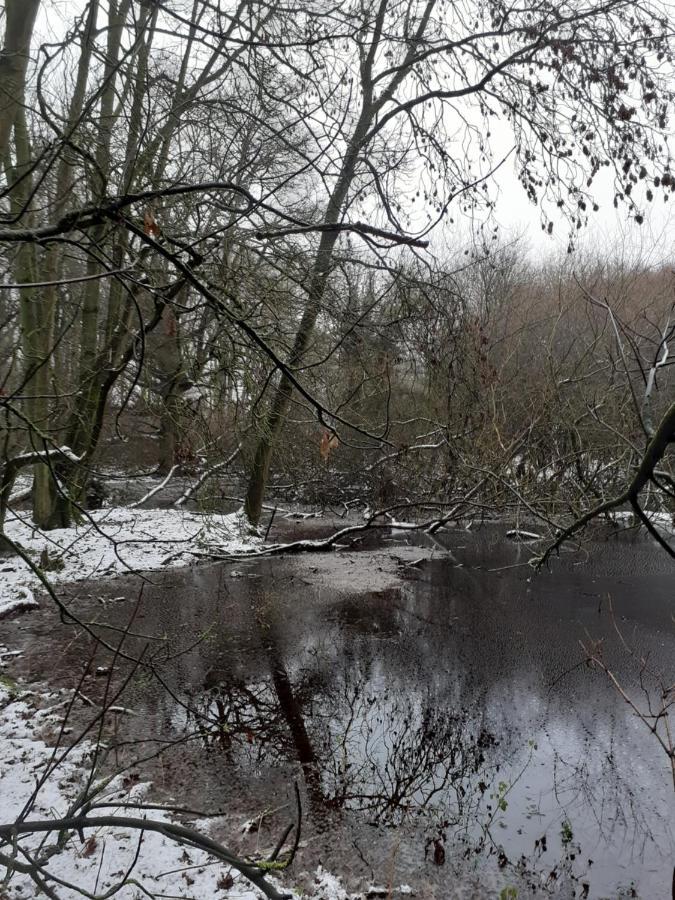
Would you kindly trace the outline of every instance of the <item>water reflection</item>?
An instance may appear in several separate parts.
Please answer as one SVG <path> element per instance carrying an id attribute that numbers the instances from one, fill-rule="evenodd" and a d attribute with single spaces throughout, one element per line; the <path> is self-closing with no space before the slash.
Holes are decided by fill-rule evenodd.
<path id="1" fill-rule="evenodd" d="M 556 600 L 544 608 L 526 581 L 467 569 L 450 571 L 440 564 L 423 580 L 371 597 L 336 596 L 331 602 L 315 603 L 310 587 L 286 600 L 263 578 L 229 587 L 219 599 L 237 612 L 209 649 L 211 667 L 184 671 L 186 701 L 193 711 L 179 720 L 185 733 L 196 730 L 214 768 L 258 775 L 254 792 L 277 791 L 280 779 L 302 774 L 310 827 L 323 831 L 329 815 L 331 833 L 358 834 L 362 823 L 399 831 L 399 859 L 408 879 L 424 871 L 426 896 L 444 897 L 438 859 L 441 846 L 445 865 L 464 881 L 477 871 L 488 896 L 512 884 L 535 894 L 567 896 L 663 896 L 671 870 L 673 805 L 663 767 L 646 736 L 601 678 L 577 666 L 579 625 L 606 632 L 591 591 L 580 597 L 574 577 L 567 593 L 558 578 Z M 365 841 L 363 853 L 372 864 L 379 851 Z"/>
<path id="2" fill-rule="evenodd" d="M 354 876 L 352 887 L 391 868 L 423 898 L 446 898 L 449 875 L 467 896 L 495 897 L 511 886 L 521 895 L 573 897 L 671 896 L 675 806 L 667 763 L 643 727 L 602 676 L 584 667 L 578 640 L 588 634 L 604 640 L 604 651 L 625 683 L 639 688 L 600 601 L 609 589 L 618 615 L 634 639 L 675 676 L 675 638 L 670 622 L 674 602 L 670 578 L 648 577 L 638 569 L 622 575 L 615 560 L 605 573 L 571 569 L 531 582 L 527 570 L 484 571 L 468 563 L 462 569 L 440 561 L 397 590 L 359 596 L 321 589 L 296 577 L 292 562 L 258 566 L 256 579 L 205 579 L 198 592 L 188 580 L 184 590 L 160 588 L 146 599 L 145 617 L 181 623 L 175 640 L 187 643 L 208 626 L 210 639 L 172 663 L 165 675 L 187 708 L 176 706 L 166 694 L 138 696 L 163 739 L 198 734 L 191 758 L 190 785 L 196 804 L 215 795 L 254 808 L 276 808 L 294 779 L 300 778 L 307 812 L 303 866 L 317 863 Z M 485 563 L 496 569 L 494 556 L 481 547 Z"/>
<path id="3" fill-rule="evenodd" d="M 187 716 L 186 728 L 198 727 L 206 749 L 217 747 L 231 753 L 236 741 L 239 754 L 246 756 L 251 763 L 273 763 L 284 757 L 295 758 L 303 769 L 310 799 L 320 807 L 341 808 L 360 811 L 374 824 L 398 825 L 408 816 L 440 810 L 457 825 L 475 813 L 471 799 L 480 799 L 496 765 L 487 761 L 486 754 L 498 743 L 493 735 L 483 730 L 476 734 L 467 716 L 436 709 L 429 699 L 399 697 L 351 671 L 348 680 L 339 682 L 308 703 L 312 713 L 307 713 L 298 699 L 302 686 L 296 691 L 277 656 L 268 682 L 248 685 L 230 684 L 211 688 L 207 694 L 189 698 L 199 717 Z"/>

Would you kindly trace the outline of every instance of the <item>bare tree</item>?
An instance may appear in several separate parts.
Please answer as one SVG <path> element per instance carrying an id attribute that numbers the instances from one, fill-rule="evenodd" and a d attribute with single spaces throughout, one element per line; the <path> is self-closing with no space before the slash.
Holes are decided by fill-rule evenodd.
<path id="1" fill-rule="evenodd" d="M 604 164 L 617 166 L 617 195 L 640 215 L 632 195 L 634 185 L 649 175 L 669 193 L 672 181 L 660 175 L 667 163 L 653 128 L 665 128 L 669 91 L 650 58 L 667 53 L 667 16 L 659 7 L 642 8 L 638 19 L 624 2 L 590 3 L 561 10 L 551 3 L 538 8 L 454 3 L 442 8 L 432 0 L 411 6 L 384 0 L 365 9 L 347 10 L 338 40 L 354 54 L 351 66 L 341 56 L 321 65 L 321 75 L 333 77 L 333 90 L 344 105 L 338 133 L 329 140 L 344 148 L 332 168 L 323 215 L 315 227 L 321 234 L 307 282 L 307 300 L 287 363 L 291 371 L 303 366 L 323 301 L 340 232 L 349 227 L 351 213 L 365 193 L 381 204 L 382 214 L 401 235 L 406 235 L 405 181 L 393 174 L 410 166 L 423 173 L 424 197 L 431 211 L 423 232 L 454 207 L 468 209 L 483 197 L 486 181 L 497 162 L 490 162 L 490 121 L 499 114 L 511 120 L 523 184 L 531 199 L 553 198 L 569 212 L 574 227 L 582 225 L 591 202 L 587 186 Z M 293 384 L 284 374 L 274 392 L 253 462 L 245 510 L 253 522 L 258 521 L 273 450 L 288 410 Z M 627 101 L 631 83 L 639 87 L 644 98 L 640 109 Z M 353 94 L 359 97 L 356 113 L 349 117 Z M 477 172 L 470 147 L 480 161 Z"/>

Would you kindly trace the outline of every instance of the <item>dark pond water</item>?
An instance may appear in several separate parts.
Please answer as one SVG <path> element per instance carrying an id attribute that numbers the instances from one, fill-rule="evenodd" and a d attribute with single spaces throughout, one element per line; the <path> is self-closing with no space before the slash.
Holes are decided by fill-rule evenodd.
<path id="1" fill-rule="evenodd" d="M 230 810 L 236 827 L 222 833 L 241 850 L 268 849 L 295 815 L 294 782 L 302 798 L 303 832 L 296 872 L 323 867 L 341 874 L 352 891 L 373 883 L 391 887 L 395 897 L 404 883 L 422 898 L 501 897 L 671 898 L 675 857 L 675 793 L 667 755 L 603 673 L 588 668 L 579 642 L 602 641 L 602 654 L 627 692 L 644 709 L 659 702 L 660 684 L 675 684 L 675 595 L 672 564 L 651 546 L 618 541 L 592 547 L 592 560 L 569 556 L 538 576 L 523 564 L 533 550 L 507 543 L 497 531 L 476 536 L 459 532 L 442 539 L 453 554 L 413 568 L 399 587 L 368 594 L 368 555 L 364 554 L 364 593 L 356 594 L 325 578 L 317 584 L 306 566 L 289 559 L 167 573 L 146 587 L 133 629 L 165 637 L 172 652 L 183 652 L 160 668 L 168 690 L 142 676 L 135 678 L 124 701 L 141 715 L 129 717 L 119 733 L 119 762 L 164 748 L 160 758 L 148 763 L 157 787 L 191 807 Z M 48 620 L 24 616 L 21 628 L 35 639 Z M 649 676 L 621 643 L 615 625 L 636 654 L 648 654 Z M 130 604 L 108 605 L 106 615 L 121 622 Z M 55 678 L 72 665 L 72 649 L 54 665 Z M 257 816 L 259 828 L 244 836 L 237 826 Z"/>

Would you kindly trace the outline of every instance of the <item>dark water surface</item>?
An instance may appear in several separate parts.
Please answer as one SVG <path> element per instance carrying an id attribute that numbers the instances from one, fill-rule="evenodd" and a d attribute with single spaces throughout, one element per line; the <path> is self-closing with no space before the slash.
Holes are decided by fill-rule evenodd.
<path id="1" fill-rule="evenodd" d="M 392 887 L 394 898 L 405 883 L 421 898 L 508 897 L 671 898 L 675 857 L 675 793 L 667 755 L 603 673 L 588 668 L 579 642 L 602 641 L 603 657 L 641 710 L 659 702 L 659 679 L 650 678 L 622 644 L 615 627 L 668 686 L 675 684 L 675 569 L 666 557 L 646 543 L 613 542 L 592 547 L 592 560 L 569 556 L 538 576 L 524 565 L 533 549 L 508 543 L 498 532 L 482 531 L 479 536 L 458 532 L 441 539 L 452 554 L 410 569 L 399 587 L 368 594 L 368 554 L 363 553 L 364 593 L 356 594 L 325 576 L 319 584 L 306 564 L 290 559 L 167 572 L 146 586 L 133 629 L 165 637 L 172 652 L 185 651 L 160 668 L 169 692 L 143 675 L 135 677 L 123 701 L 140 715 L 126 718 L 119 729 L 119 762 L 165 747 L 161 757 L 147 764 L 158 789 L 193 807 L 230 810 L 234 824 L 221 835 L 241 851 L 268 850 L 295 815 L 294 782 L 300 789 L 304 821 L 296 873 L 322 866 L 343 876 L 350 891 L 373 883 Z M 40 669 L 33 647 L 58 640 L 58 630 L 43 613 L 22 618 L 19 631 L 31 640 L 24 665 Z M 53 678 L 73 669 L 74 648 L 53 657 Z M 108 620 L 122 622 L 132 606 L 130 601 L 104 607 Z M 263 816 L 251 835 L 238 830 L 244 820 Z M 92 601 L 78 600 L 78 611 L 103 610 Z M 150 738 L 143 746 L 124 742 Z M 124 594 L 118 583 L 108 594 Z"/>

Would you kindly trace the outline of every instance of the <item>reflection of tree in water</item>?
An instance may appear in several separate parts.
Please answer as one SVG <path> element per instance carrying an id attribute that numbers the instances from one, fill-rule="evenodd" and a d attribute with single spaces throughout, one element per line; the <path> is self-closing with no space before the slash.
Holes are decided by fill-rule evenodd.
<path id="1" fill-rule="evenodd" d="M 568 711 L 556 714 L 557 702 L 531 694 L 532 663 L 523 666 L 520 653 L 505 656 L 496 622 L 471 619 L 471 628 L 500 664 L 496 669 L 472 656 L 477 646 L 452 625 L 449 605 L 410 590 L 380 602 L 344 602 L 300 616 L 285 615 L 263 597 L 253 601 L 253 634 L 248 630 L 245 656 L 230 652 L 227 644 L 220 645 L 219 658 L 227 660 L 189 701 L 198 710 L 203 744 L 240 766 L 254 768 L 292 763 L 302 770 L 311 819 L 319 829 L 327 810 L 356 812 L 356 820 L 390 826 L 405 824 L 421 841 L 416 851 L 422 856 L 424 841 L 441 833 L 449 839 L 446 867 L 475 866 L 478 856 L 494 860 L 502 884 L 527 884 L 535 893 L 584 896 L 585 883 L 597 889 L 596 869 L 588 864 L 598 837 L 637 856 L 650 841 L 650 813 L 627 781 L 615 775 L 613 741 L 599 747 L 595 724 L 593 744 L 580 754 L 592 709 L 581 704 L 577 717 Z M 526 755 L 529 739 L 547 737 L 543 760 L 535 760 L 521 789 L 506 797 L 509 809 L 494 816 L 503 782 L 510 787 Z M 560 822 L 569 820 L 575 841 L 561 845 Z M 530 797 L 549 798 L 540 809 L 531 808 Z M 547 835 L 549 848 L 542 850 L 541 837 Z M 620 896 L 620 887 L 612 883 L 613 896 Z M 547 680 L 536 670 L 537 681 Z"/>
<path id="2" fill-rule="evenodd" d="M 330 724 L 330 751 L 324 760 L 323 777 L 324 793 L 334 805 L 365 811 L 371 821 L 397 825 L 406 815 L 438 810 L 457 824 L 475 811 L 476 800 L 482 795 L 477 785 L 488 777 L 486 754 L 496 742 L 492 734 L 472 728 L 467 713 L 438 708 L 431 694 L 407 696 L 377 686 L 355 673 L 352 681 L 343 683 L 341 698 L 336 693 L 329 700 L 330 708 L 340 710 Z"/>
<path id="3" fill-rule="evenodd" d="M 186 731 L 196 730 L 205 748 L 210 751 L 225 751 L 233 757 L 243 757 L 253 763 L 276 753 L 277 759 L 284 757 L 284 743 L 280 739 L 285 729 L 283 716 L 271 684 L 265 680 L 247 682 L 234 677 L 226 682 L 212 686 L 190 698 L 185 727 Z"/>
<path id="4" fill-rule="evenodd" d="M 608 846 L 622 846 L 624 857 L 640 858 L 657 843 L 658 835 L 670 831 L 669 824 L 654 806 L 647 807 L 634 782 L 621 775 L 614 755 L 620 750 L 615 745 L 614 735 L 610 732 L 608 747 L 604 752 L 602 770 L 598 753 L 578 759 L 571 759 L 554 749 L 552 763 L 555 804 L 570 821 L 592 822 L 594 834 L 602 839 Z M 604 737 L 598 733 L 598 741 Z"/>
<path id="5" fill-rule="evenodd" d="M 284 759 L 298 762 L 303 770 L 308 796 L 314 807 L 357 810 L 366 814 L 368 821 L 391 825 L 401 823 L 405 817 L 438 811 L 456 825 L 475 813 L 489 778 L 487 757 L 496 740 L 469 717 L 468 712 L 448 709 L 430 689 L 406 694 L 386 685 L 389 679 L 373 671 L 372 661 L 350 657 L 324 671 L 326 654 L 314 651 L 314 667 L 305 666 L 292 678 L 275 628 L 262 619 L 258 609 L 258 626 L 264 634 L 263 644 L 269 675 L 246 679 L 222 669 L 189 703 L 198 715 L 187 720 L 186 728 L 198 728 L 205 748 L 223 751 L 239 762 L 277 764 Z"/>

